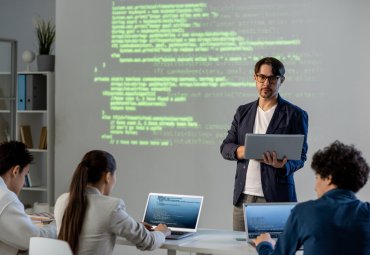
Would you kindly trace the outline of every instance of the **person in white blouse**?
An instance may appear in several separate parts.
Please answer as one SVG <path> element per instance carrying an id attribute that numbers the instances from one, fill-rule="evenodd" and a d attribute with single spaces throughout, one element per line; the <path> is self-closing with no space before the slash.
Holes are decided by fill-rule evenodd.
<path id="1" fill-rule="evenodd" d="M 56 238 L 56 226 L 54 222 L 44 227 L 39 227 L 33 224 L 29 216 L 25 213 L 23 204 L 19 200 L 18 195 L 24 184 L 26 174 L 29 172 L 29 165 L 32 161 L 33 157 L 22 142 L 12 141 L 8 142 L 0 143 L 0 255 L 16 255 L 19 250 L 28 250 L 31 237 L 43 237 Z"/>
<path id="2" fill-rule="evenodd" d="M 150 229 L 150 226 L 136 221 L 126 212 L 123 200 L 109 196 L 116 182 L 116 163 L 114 158 L 110 153 L 99 150 L 94 150 L 85 154 L 82 160 L 78 165 L 75 171 L 71 181 L 69 193 L 62 194 L 56 201 L 54 212 L 57 226 L 58 238 L 69 243 L 74 254 L 82 255 L 95 254 L 111 254 L 114 248 L 117 236 L 123 237 L 135 244 L 138 249 L 143 250 L 152 250 L 160 247 L 165 242 L 165 237 L 171 233 L 165 224 L 160 224 L 154 229 Z"/>

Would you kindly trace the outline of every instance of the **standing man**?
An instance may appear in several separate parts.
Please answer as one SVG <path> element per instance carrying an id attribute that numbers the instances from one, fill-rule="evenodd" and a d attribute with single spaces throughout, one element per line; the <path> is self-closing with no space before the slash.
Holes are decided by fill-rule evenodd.
<path id="1" fill-rule="evenodd" d="M 277 59 L 272 57 L 268 57 L 260 60 L 255 64 L 254 77 L 259 95 L 258 100 L 244 105 L 239 106 L 235 115 L 230 129 L 220 148 L 221 153 L 224 158 L 228 160 L 237 160 L 237 165 L 235 178 L 233 202 L 234 206 L 233 213 L 233 229 L 236 231 L 245 231 L 242 204 L 246 202 L 280 202 L 297 201 L 293 176 L 294 172 L 302 168 L 306 159 L 307 147 L 308 116 L 305 111 L 281 98 L 278 92 L 280 87 L 285 79 L 284 75 L 285 71 L 284 65 Z M 262 161 L 252 160 L 246 160 L 244 155 L 246 149 L 244 145 L 245 133 L 266 134 L 302 134 L 305 136 L 300 160 L 277 160 L 275 152 L 265 152 Z"/>
<path id="2" fill-rule="evenodd" d="M 331 254 L 340 255 L 354 254 L 359 255 L 370 255 L 370 203 L 360 201 L 355 194 L 368 182 L 370 167 L 359 151 L 352 146 L 345 145 L 338 141 L 336 141 L 329 146 L 315 153 L 312 160 L 311 166 L 315 173 L 316 178 L 315 189 L 318 199 L 298 204 L 293 208 L 283 231 L 274 247 L 275 242 L 268 233 L 261 234 L 254 241 L 259 255 L 296 255 L 296 250 L 303 246 L 305 255 Z"/>
<path id="3" fill-rule="evenodd" d="M 15 141 L 5 142 L 0 144 L 0 255 L 16 255 L 19 250 L 28 250 L 30 239 L 32 237 L 47 237 L 56 238 L 56 226 L 54 222 L 44 227 L 38 227 L 32 223 L 30 217 L 26 215 L 23 204 L 18 200 L 18 195 L 23 186 L 26 174 L 29 172 L 29 164 L 34 159 L 23 143 Z"/>

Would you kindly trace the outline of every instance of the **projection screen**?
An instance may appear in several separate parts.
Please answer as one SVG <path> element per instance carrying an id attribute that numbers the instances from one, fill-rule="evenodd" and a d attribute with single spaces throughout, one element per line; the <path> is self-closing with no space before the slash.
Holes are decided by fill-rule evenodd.
<path id="1" fill-rule="evenodd" d="M 117 182 L 113 195 L 124 199 L 130 213 L 138 219 L 142 217 L 146 196 L 150 192 L 178 193 L 205 196 L 203 213 L 200 222 L 200 227 L 223 228 L 231 229 L 233 187 L 236 163 L 224 160 L 219 153 L 219 147 L 226 135 L 238 106 L 256 100 L 258 96 L 253 79 L 253 68 L 256 61 L 265 56 L 278 57 L 286 66 L 286 79 L 279 92 L 282 97 L 306 110 L 309 116 L 308 159 L 304 167 L 295 174 L 299 202 L 315 198 L 313 173 L 310 167 L 310 159 L 314 152 L 336 140 L 355 145 L 369 159 L 370 147 L 367 137 L 370 124 L 367 115 L 369 90 L 367 75 L 370 39 L 369 3 L 365 1 L 299 1 L 293 0 L 271 1 L 240 0 L 224 1 L 211 0 L 203 1 L 154 1 L 122 0 L 107 1 L 93 0 L 63 0 L 56 3 L 57 40 L 56 45 L 56 117 L 55 194 L 59 195 L 67 191 L 72 173 L 85 152 L 94 149 L 107 150 L 115 156 L 118 165 Z M 360 193 L 361 198 L 370 199 L 369 184 Z"/>

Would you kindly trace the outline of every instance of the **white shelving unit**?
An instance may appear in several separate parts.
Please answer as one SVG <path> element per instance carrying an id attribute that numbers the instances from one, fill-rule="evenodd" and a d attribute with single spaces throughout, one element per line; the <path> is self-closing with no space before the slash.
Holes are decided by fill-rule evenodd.
<path id="1" fill-rule="evenodd" d="M 29 109 L 21 110 L 16 110 L 16 139 L 21 142 L 20 128 L 23 126 L 30 126 L 33 147 L 29 149 L 35 159 L 30 166 L 30 175 L 32 186 L 23 188 L 20 194 L 20 198 L 26 208 L 33 206 L 34 202 L 43 203 L 49 203 L 50 207 L 54 205 L 54 111 L 54 97 L 55 93 L 54 76 L 54 72 L 18 72 L 18 75 L 35 76 L 45 76 L 47 79 L 42 79 L 46 84 L 46 109 L 36 110 Z M 39 147 L 42 126 L 47 128 L 47 145 L 46 149 L 40 148 Z M 28 85 L 26 81 L 26 86 Z"/>
<path id="2" fill-rule="evenodd" d="M 13 130 L 15 123 L 15 112 L 14 113 L 15 105 L 15 97 L 13 94 L 13 85 L 11 81 L 12 79 L 10 72 L 0 72 L 0 142 L 8 141 L 15 138 Z"/>
<path id="3" fill-rule="evenodd" d="M 12 39 L 0 38 L 0 104 L 0 142 L 8 141 L 15 139 L 15 135 L 16 113 L 16 87 L 17 65 L 16 61 L 17 57 L 17 41 Z"/>

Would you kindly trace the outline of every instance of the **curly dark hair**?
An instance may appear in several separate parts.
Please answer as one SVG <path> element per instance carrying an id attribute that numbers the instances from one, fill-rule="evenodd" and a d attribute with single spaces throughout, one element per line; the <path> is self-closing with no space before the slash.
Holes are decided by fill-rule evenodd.
<path id="1" fill-rule="evenodd" d="M 322 150 L 317 151 L 313 156 L 311 167 L 322 179 L 331 176 L 333 184 L 339 188 L 346 189 L 356 192 L 360 190 L 367 182 L 369 175 L 369 166 L 366 161 L 362 156 L 360 151 L 356 149 L 353 145 L 346 145 L 338 141 L 336 141 Z"/>

